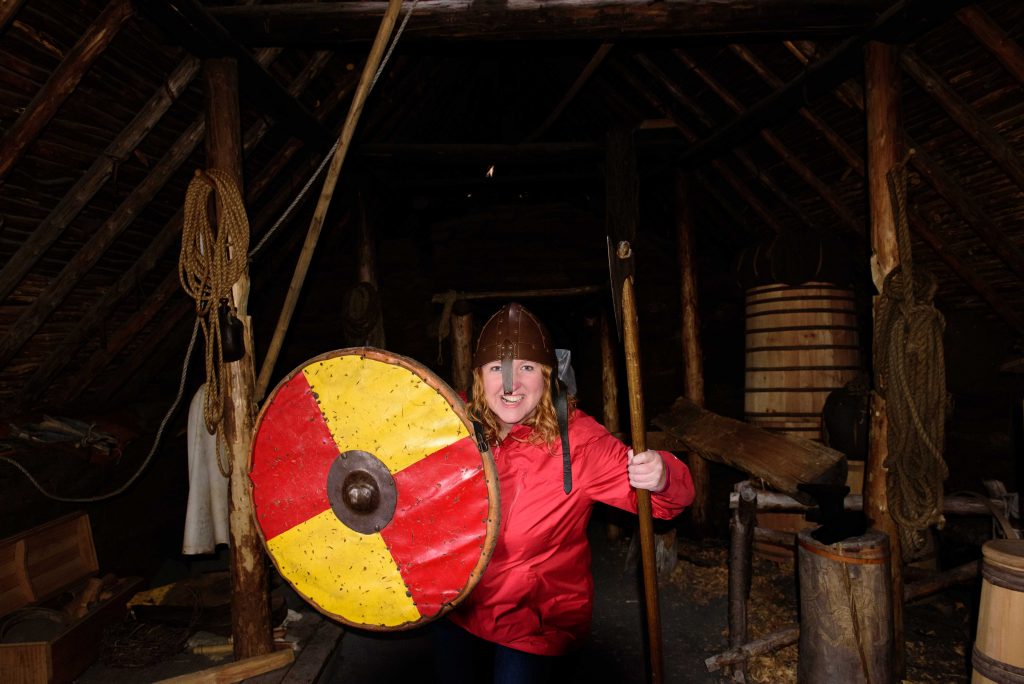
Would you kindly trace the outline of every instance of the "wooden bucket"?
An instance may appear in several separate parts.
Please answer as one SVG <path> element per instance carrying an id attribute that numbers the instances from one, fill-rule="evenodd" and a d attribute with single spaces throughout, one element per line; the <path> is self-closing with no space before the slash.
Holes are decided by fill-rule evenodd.
<path id="1" fill-rule="evenodd" d="M 999 684 L 1024 682 L 1024 572 L 1024 540 L 999 539 L 983 544 L 982 583 L 977 632 L 972 657 L 973 672 L 971 684 L 986 684 L 992 682 Z"/>
<path id="2" fill-rule="evenodd" d="M 828 394 L 851 380 L 861 368 L 855 300 L 850 289 L 823 283 L 808 283 L 797 287 L 781 284 L 773 284 L 748 289 L 746 296 L 745 416 L 747 421 L 765 429 L 817 440 L 821 438 L 821 412 Z"/>

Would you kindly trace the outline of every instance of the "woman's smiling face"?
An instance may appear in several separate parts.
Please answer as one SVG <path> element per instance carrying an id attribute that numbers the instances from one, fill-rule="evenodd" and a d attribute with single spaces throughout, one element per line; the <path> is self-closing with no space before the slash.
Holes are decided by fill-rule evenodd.
<path id="1" fill-rule="evenodd" d="M 501 437 L 507 435 L 514 425 L 519 424 L 533 415 L 545 391 L 545 381 L 542 365 L 532 361 L 516 359 L 512 361 L 512 391 L 508 395 L 504 392 L 502 380 L 501 361 L 496 361 L 482 365 L 483 386 L 486 403 L 503 427 Z"/>

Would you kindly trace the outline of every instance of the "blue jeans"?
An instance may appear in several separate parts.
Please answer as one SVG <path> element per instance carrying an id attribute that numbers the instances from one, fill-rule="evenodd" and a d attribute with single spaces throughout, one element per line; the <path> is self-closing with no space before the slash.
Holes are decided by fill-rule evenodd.
<path id="1" fill-rule="evenodd" d="M 446 618 L 432 623 L 434 646 L 435 677 L 438 684 L 539 684 L 555 681 L 556 674 L 564 670 L 568 659 L 558 656 L 543 656 L 524 652 L 483 640 L 450 623 Z"/>

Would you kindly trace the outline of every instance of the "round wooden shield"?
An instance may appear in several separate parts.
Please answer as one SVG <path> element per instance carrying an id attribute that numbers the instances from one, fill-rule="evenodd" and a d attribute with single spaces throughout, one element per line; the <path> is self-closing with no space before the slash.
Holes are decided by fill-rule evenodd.
<path id="1" fill-rule="evenodd" d="M 352 626 L 376 630 L 398 630 L 417 626 L 443 615 L 469 593 L 483 572 L 496 540 L 499 513 L 497 480 L 490 454 L 479 452 L 462 400 L 432 372 L 409 359 L 368 347 L 335 351 L 312 359 L 285 378 L 267 399 L 255 426 L 250 472 L 255 513 L 268 552 L 280 573 L 294 589 L 322 612 Z"/>

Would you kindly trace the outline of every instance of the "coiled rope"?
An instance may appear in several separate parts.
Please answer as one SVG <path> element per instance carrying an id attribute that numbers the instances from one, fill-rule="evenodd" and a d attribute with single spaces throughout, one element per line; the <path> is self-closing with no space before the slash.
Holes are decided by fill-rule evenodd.
<path id="1" fill-rule="evenodd" d="M 900 264 L 885 277 L 874 325 L 875 350 L 874 361 L 876 390 L 886 399 L 888 422 L 887 486 L 889 506 L 894 520 L 898 523 L 904 548 L 920 549 L 925 541 L 922 531 L 934 524 L 943 525 L 942 506 L 943 484 L 949 472 L 943 458 L 944 425 L 948 401 L 946 392 L 943 343 L 944 317 L 931 305 L 938 285 L 933 275 L 913 268 L 906 204 L 906 173 L 905 160 L 888 173 L 887 180 L 894 214 Z"/>
<path id="2" fill-rule="evenodd" d="M 247 265 L 249 238 L 249 224 L 240 190 L 228 173 L 217 169 L 197 171 L 186 191 L 181 252 L 179 262 L 179 275 L 184 291 L 195 300 L 197 319 L 205 338 L 206 389 L 204 399 L 204 422 L 209 433 L 218 435 L 218 460 L 221 471 L 227 476 L 229 466 L 221 448 L 220 424 L 223 417 L 223 407 L 226 397 L 224 350 L 220 318 L 217 309 L 223 305 L 231 306 L 231 286 L 244 274 Z M 209 215 L 211 193 L 215 198 L 219 223 L 215 230 Z"/>

